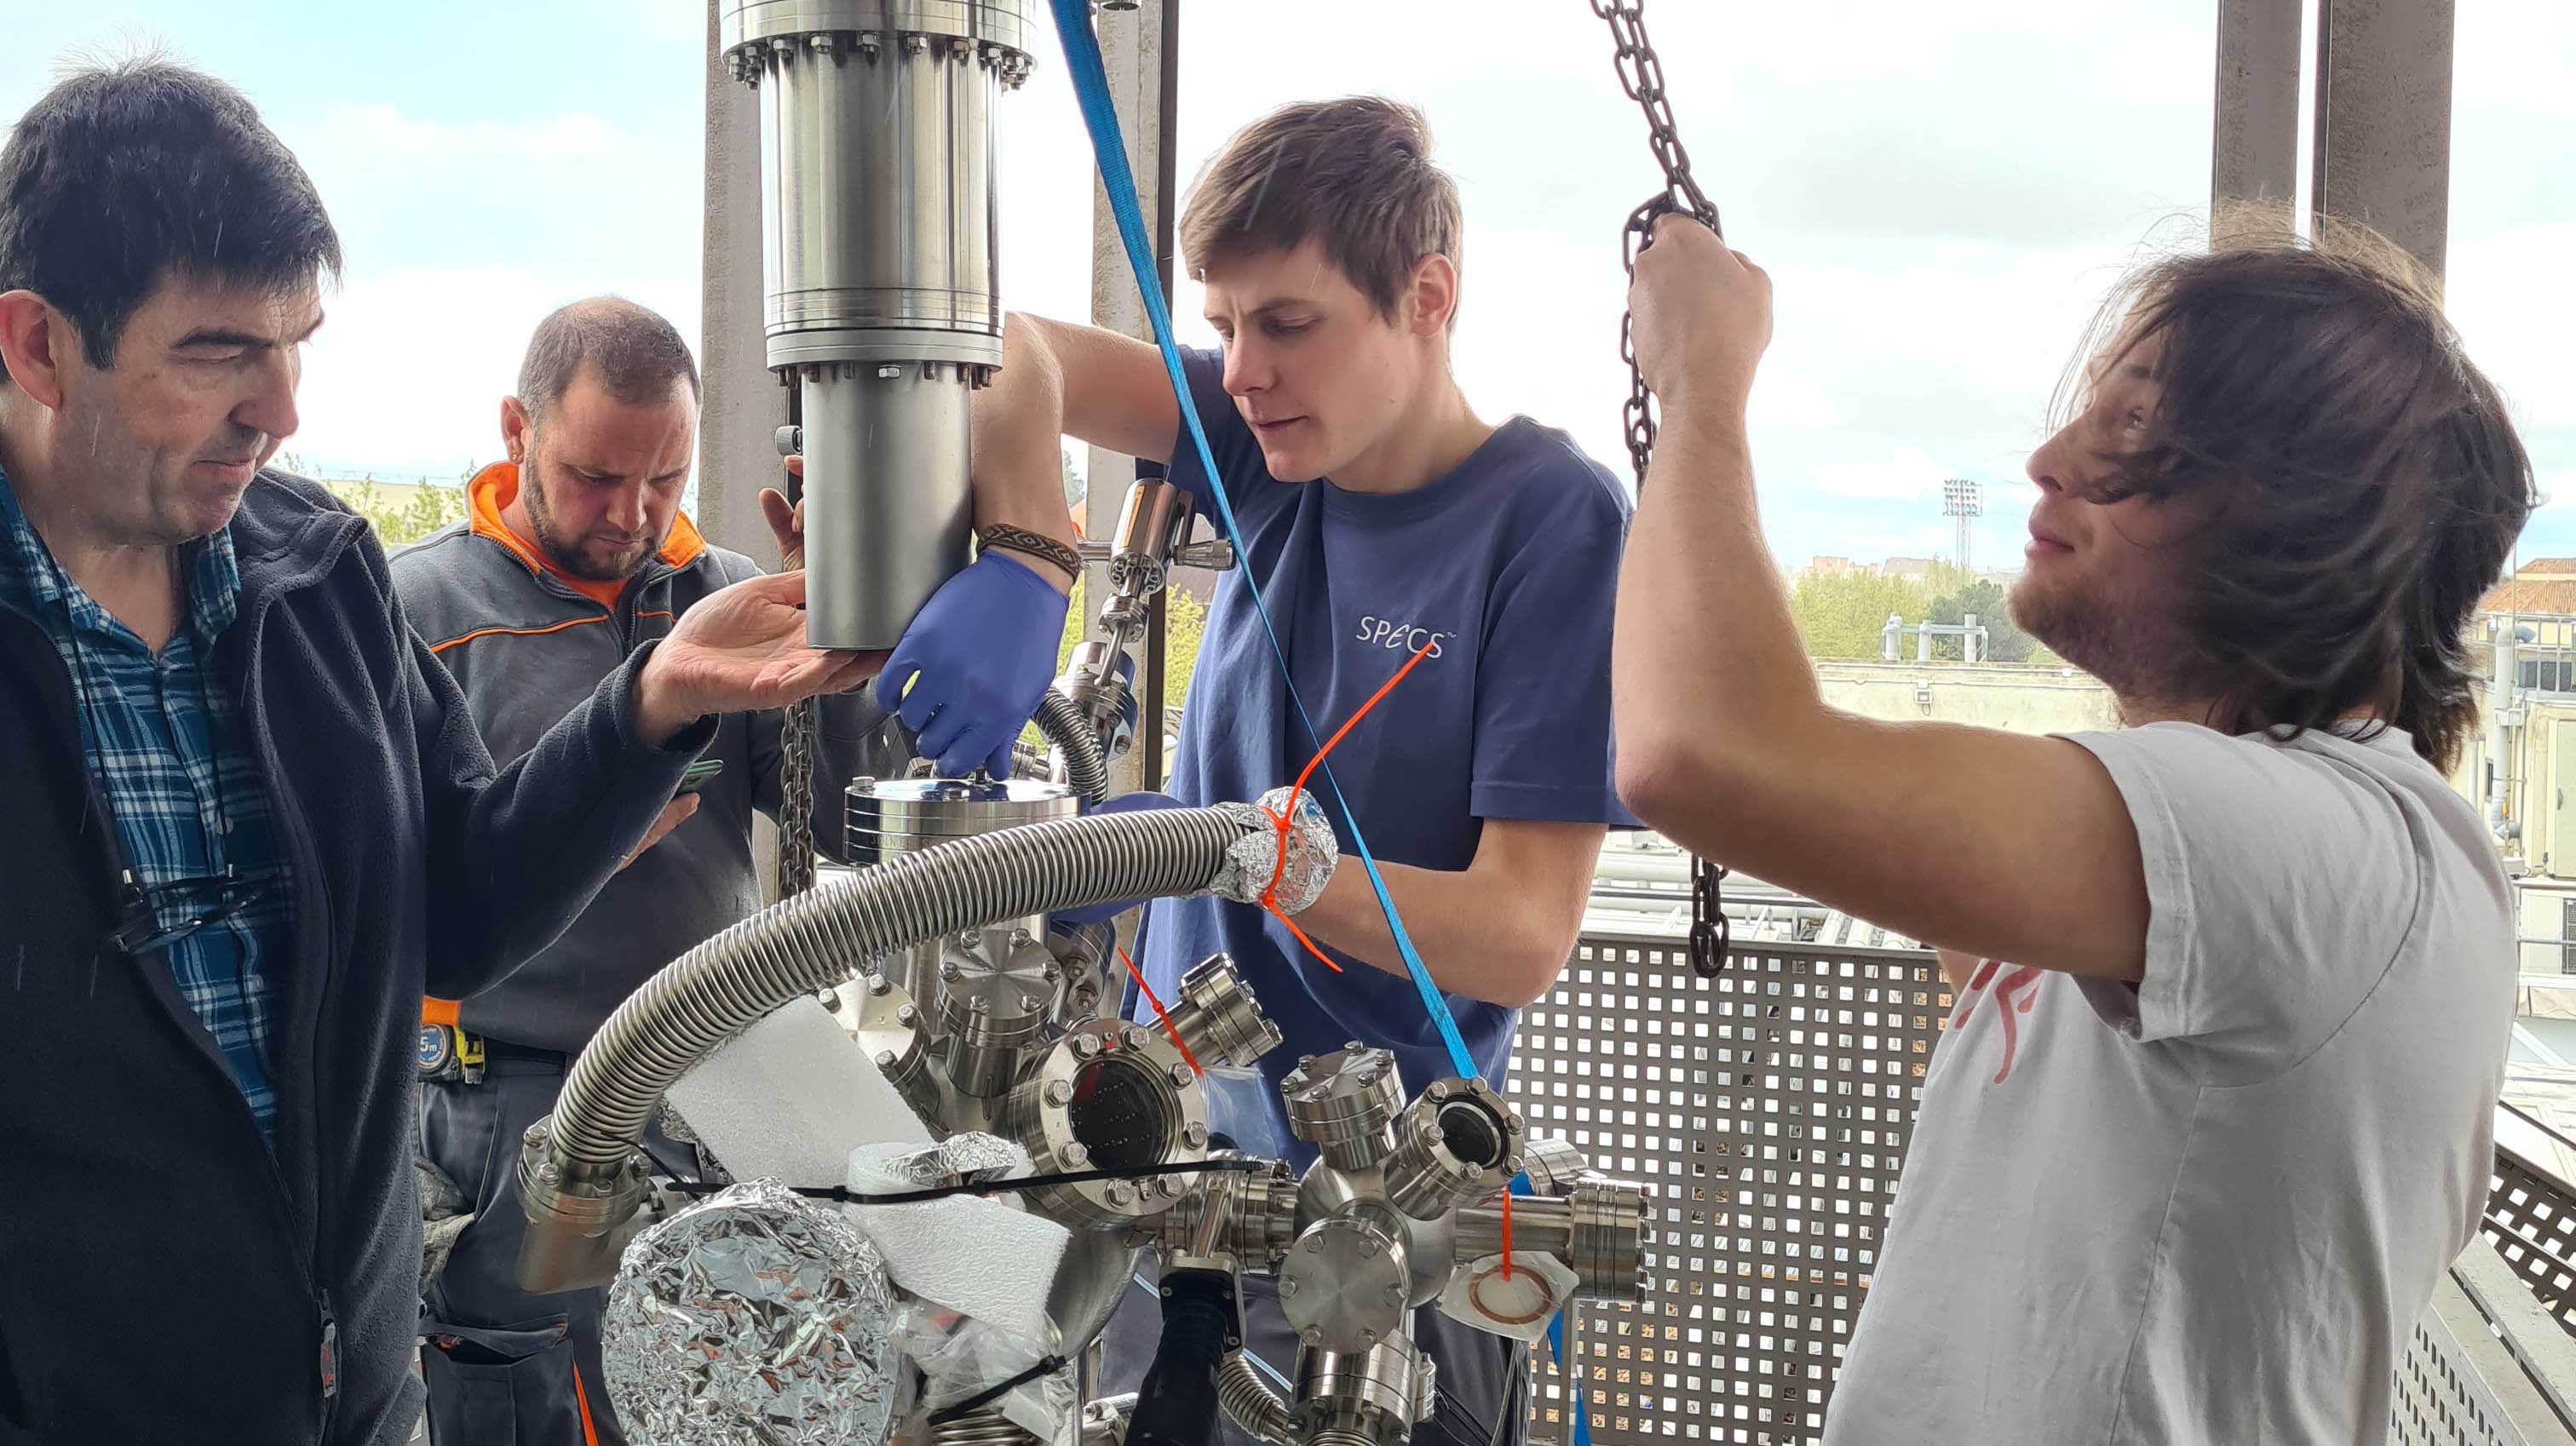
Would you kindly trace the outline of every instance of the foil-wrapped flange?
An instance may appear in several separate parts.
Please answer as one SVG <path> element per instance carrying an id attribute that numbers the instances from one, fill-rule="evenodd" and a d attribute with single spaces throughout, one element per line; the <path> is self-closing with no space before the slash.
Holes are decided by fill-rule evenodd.
<path id="1" fill-rule="evenodd" d="M 1266 893 L 1281 912 L 1292 915 L 1302 912 L 1318 899 L 1338 860 L 1338 845 L 1329 821 L 1312 793 L 1278 787 L 1267 792 L 1257 804 L 1225 803 L 1217 806 L 1241 819 L 1252 831 L 1228 847 L 1227 858 L 1208 891 L 1241 903 L 1262 903 Z M 1284 815 L 1289 821 L 1284 831 L 1278 822 Z"/>
<path id="2" fill-rule="evenodd" d="M 629 1246 L 610 1292 L 602 1327 L 604 1374 L 629 1439 L 651 1446 L 880 1446 L 891 1438 L 901 1373 L 899 1308 L 880 1254 L 832 1205 L 804 1198 L 773 1180 L 735 1185 L 643 1232 Z"/>

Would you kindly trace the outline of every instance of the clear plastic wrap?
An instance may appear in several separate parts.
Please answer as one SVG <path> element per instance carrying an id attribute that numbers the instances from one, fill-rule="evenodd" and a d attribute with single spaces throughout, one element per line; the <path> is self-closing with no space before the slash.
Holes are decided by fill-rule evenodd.
<path id="1" fill-rule="evenodd" d="M 1505 1276 L 1501 1254 L 1483 1256 L 1456 1273 L 1436 1303 L 1440 1312 L 1477 1329 L 1534 1343 L 1546 1335 L 1549 1323 L 1574 1295 L 1579 1280 L 1574 1271 L 1548 1254 L 1523 1250 L 1512 1255 L 1510 1275 Z"/>

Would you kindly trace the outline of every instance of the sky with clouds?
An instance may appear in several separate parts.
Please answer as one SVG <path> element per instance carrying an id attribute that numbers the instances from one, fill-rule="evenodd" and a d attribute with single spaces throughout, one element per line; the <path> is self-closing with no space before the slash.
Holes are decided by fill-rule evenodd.
<path id="1" fill-rule="evenodd" d="M 1655 0 L 1646 9 L 1697 175 L 1724 212 L 1728 236 L 1775 275 L 1779 323 L 1754 404 L 1765 525 L 1783 562 L 1948 550 L 1938 484 L 1949 475 L 1981 479 L 1990 499 L 1972 545 L 1979 566 L 2016 565 L 2028 489 L 2020 473 L 2069 350 L 2101 293 L 2143 246 L 2185 244 L 2208 187 L 2214 0 L 1807 0 Z M 349 270 L 308 358 L 298 456 L 322 471 L 450 478 L 499 451 L 497 412 L 531 325 L 560 301 L 611 290 L 659 308 L 696 336 L 702 227 L 703 8 L 687 0 L 448 0 L 436 6 L 321 4 L 311 0 L 88 0 L 16 7 L 0 62 L 0 118 L 25 108 L 66 58 L 157 44 L 242 86 L 311 171 L 344 236 Z M 1637 111 L 1616 87 L 1605 28 L 1579 0 L 1192 0 L 1183 9 L 1178 164 L 1185 180 L 1233 129 L 1281 102 L 1366 90 L 1422 105 L 1464 196 L 1468 225 L 1457 366 L 1472 402 L 1489 417 L 1523 412 L 1567 430 L 1622 476 L 1619 222 L 1658 183 Z M 2553 504 L 2527 532 L 2525 556 L 2576 552 L 2576 54 L 2576 8 L 2558 0 L 2460 0 L 2448 300 L 2472 353 L 2512 397 Z M 1089 150 L 1050 36 L 1035 79 L 1003 107 L 1004 288 L 1012 307 L 1076 318 L 1089 306 Z M 1177 303 L 1186 339 L 1213 345 L 1187 285 Z"/>

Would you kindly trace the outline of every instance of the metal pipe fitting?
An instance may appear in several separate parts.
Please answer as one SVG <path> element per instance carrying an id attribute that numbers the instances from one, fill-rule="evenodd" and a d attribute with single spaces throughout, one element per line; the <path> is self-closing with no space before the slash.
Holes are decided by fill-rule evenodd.
<path id="1" fill-rule="evenodd" d="M 1537 1196 L 1561 1196 L 1569 1191 L 1577 1180 L 1593 1171 L 1590 1162 L 1569 1139 L 1552 1136 L 1529 1136 L 1524 1147 L 1523 1170 Z"/>
<path id="2" fill-rule="evenodd" d="M 722 0 L 717 43 L 731 73 L 760 92 L 767 365 L 800 389 L 808 545 L 808 639 L 818 647 L 890 648 L 937 586 L 967 563 L 969 398 L 1003 359 L 994 229 L 993 113 L 1001 92 L 1029 74 L 1032 36 L 1026 0 Z"/>
<path id="3" fill-rule="evenodd" d="M 1032 722 L 1056 750 L 1065 773 L 1065 783 L 1083 803 L 1097 802 L 1106 796 L 1109 782 L 1108 764 L 1101 738 L 1084 716 L 1082 708 L 1053 685 L 1041 697 Z"/>
<path id="4" fill-rule="evenodd" d="M 1220 1365 L 1217 1383 L 1220 1408 L 1246 1433 L 1265 1446 L 1300 1446 L 1287 1405 L 1267 1384 L 1242 1352 L 1229 1353 Z"/>
<path id="5" fill-rule="evenodd" d="M 1167 1038 L 1134 1023 L 1096 1019 L 1074 1026 L 1011 1092 L 1000 1113 L 1000 1130 L 1026 1147 L 1039 1174 L 1100 1170 L 1135 1171 L 1203 1159 L 1210 1135 L 1198 1079 Z M 1031 1203 L 1050 1218 L 1079 1227 L 1120 1229 L 1161 1213 L 1190 1190 L 1185 1177 L 1150 1175 L 1140 1179 L 1111 1179 L 1038 1187 L 1028 1192 Z"/>
<path id="6" fill-rule="evenodd" d="M 1192 1055 L 1203 1064 L 1219 1063 L 1245 1069 L 1282 1042 L 1282 1036 L 1244 984 L 1230 957 L 1219 952 L 1186 973 L 1180 982 L 1179 1001 L 1169 1010 L 1172 1027 Z"/>
<path id="7" fill-rule="evenodd" d="M 545 1259 L 551 1236 L 580 1232 L 552 1199 L 570 1184 L 610 1175 L 629 1165 L 648 1121 L 672 1082 L 723 1039 L 789 1000 L 845 980 L 857 965 L 971 927 L 1115 900 L 1212 892 L 1244 903 L 1258 900 L 1279 865 L 1282 837 L 1261 806 L 1232 804 L 1064 819 L 962 840 L 932 851 L 897 857 L 763 910 L 694 948 L 645 983 L 605 1023 L 570 1069 L 538 1161 L 556 1166 L 552 1178 L 523 1164 L 523 1206 L 533 1225 L 521 1261 Z M 1283 846 L 1307 869 L 1329 876 L 1333 846 L 1328 826 L 1308 799 Z M 608 1259 L 579 1283 L 606 1279 Z M 1297 907 L 1321 891 L 1319 877 Z"/>
<path id="8" fill-rule="evenodd" d="M 1512 1202 L 1512 1243 L 1515 1251 L 1553 1255 L 1576 1273 L 1579 1293 L 1596 1299 L 1636 1301 L 1643 1298 L 1644 1233 L 1647 1187 L 1640 1183 L 1593 1176 L 1578 1182 L 1566 1197 L 1518 1196 Z M 1473 1261 L 1502 1250 L 1502 1213 L 1499 1200 L 1463 1208 L 1458 1212 L 1455 1251 L 1459 1262 Z"/>
<path id="9" fill-rule="evenodd" d="M 1296 1375 L 1295 1427 L 1306 1446 L 1393 1446 L 1408 1439 L 1413 1427 L 1428 1418 L 1436 1402 L 1436 1364 L 1400 1332 L 1363 1351 L 1346 1353 L 1307 1348 L 1300 1351 Z"/>
<path id="10" fill-rule="evenodd" d="M 1299 1184 L 1284 1161 L 1273 1161 L 1266 1174 L 1231 1177 L 1236 1183 L 1221 1207 L 1228 1223 L 1223 1246 L 1236 1256 L 1242 1270 L 1254 1273 L 1273 1273 L 1295 1242 Z M 1185 1192 L 1161 1218 L 1159 1245 L 1166 1254 L 1189 1253 L 1212 1203 L 1208 1192 L 1195 1189 Z M 1208 1158 L 1224 1158 L 1235 1152 L 1218 1152 Z"/>
<path id="11" fill-rule="evenodd" d="M 1283 1314 L 1303 1344 L 1325 1352 L 1365 1352 L 1385 1339 L 1401 1336 L 1411 1297 L 1405 1230 L 1400 1220 L 1381 1203 L 1364 1200 L 1353 1202 L 1305 1229 L 1278 1271 L 1278 1296 Z"/>
<path id="12" fill-rule="evenodd" d="M 1517 1113 L 1480 1078 L 1454 1078 L 1432 1082 L 1397 1122 L 1395 1147 L 1384 1168 L 1387 1198 L 1407 1215 L 1424 1221 L 1444 1217 L 1456 1207 L 1493 1194 L 1521 1172 L 1524 1125 Z"/>
<path id="13" fill-rule="evenodd" d="M 1280 1085 L 1291 1129 L 1299 1139 L 1315 1144 L 1326 1162 L 1348 1174 L 1376 1168 L 1393 1151 L 1392 1125 L 1404 1098 L 1400 1071 L 1390 1051 L 1366 1047 L 1353 1040 L 1340 1051 L 1302 1058 Z"/>

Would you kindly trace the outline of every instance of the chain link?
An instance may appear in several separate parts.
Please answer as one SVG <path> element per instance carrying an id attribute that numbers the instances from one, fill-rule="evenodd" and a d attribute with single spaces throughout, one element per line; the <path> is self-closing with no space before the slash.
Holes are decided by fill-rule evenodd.
<path id="1" fill-rule="evenodd" d="M 817 877 L 812 827 L 817 738 L 816 699 L 808 698 L 785 708 L 781 722 L 781 737 L 778 872 L 781 898 L 811 890 Z"/>
<path id="2" fill-rule="evenodd" d="M 1664 214 L 1685 214 L 1719 232 L 1719 212 L 1694 179 L 1669 101 L 1660 60 L 1645 32 L 1642 0 L 1589 0 L 1592 11 L 1609 24 L 1615 42 L 1614 60 L 1623 91 L 1642 108 L 1647 124 L 1650 148 L 1664 175 L 1664 189 L 1630 213 L 1622 232 L 1623 265 L 1632 276 L 1638 253 L 1651 243 L 1653 224 Z M 1725 968 L 1731 941 L 1730 925 L 1722 906 L 1723 865 L 1692 855 L 1689 955 L 1694 972 L 1708 978 Z M 1625 407 L 1626 438 L 1639 490 L 1644 486 L 1658 430 L 1654 401 L 1637 364 L 1633 338 L 1633 316 L 1623 315 L 1619 350 L 1631 373 L 1631 391 Z"/>

